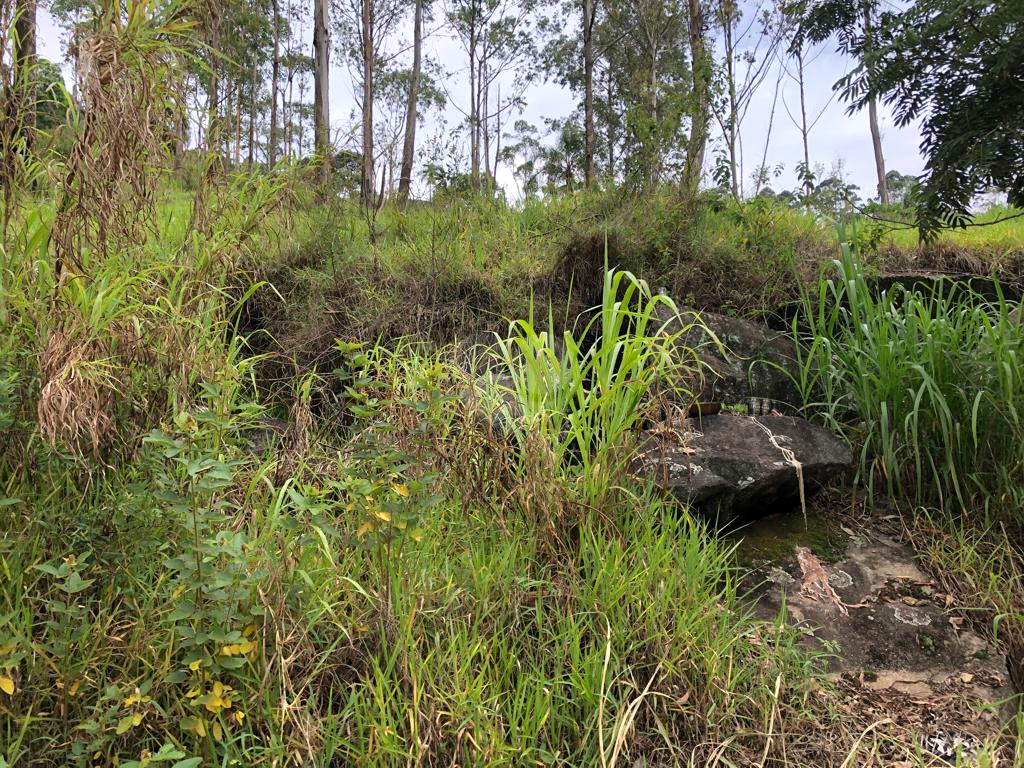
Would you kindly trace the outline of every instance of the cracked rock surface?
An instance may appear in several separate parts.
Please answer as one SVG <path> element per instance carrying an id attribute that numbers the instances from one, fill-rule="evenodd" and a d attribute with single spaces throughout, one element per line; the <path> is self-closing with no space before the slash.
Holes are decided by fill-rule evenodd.
<path id="1" fill-rule="evenodd" d="M 663 429 L 644 433 L 633 469 L 634 473 L 648 477 L 682 502 L 696 508 L 720 525 L 799 507 L 802 481 L 805 498 L 825 485 L 849 477 L 853 469 L 853 454 L 848 446 L 826 430 L 796 417 L 784 416 L 751 416 L 723 413 L 684 421 L 675 429 Z"/>

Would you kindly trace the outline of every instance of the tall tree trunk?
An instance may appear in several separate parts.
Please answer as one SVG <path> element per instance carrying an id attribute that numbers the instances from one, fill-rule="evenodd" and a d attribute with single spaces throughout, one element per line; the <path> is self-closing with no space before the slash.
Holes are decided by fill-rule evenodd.
<path id="1" fill-rule="evenodd" d="M 314 0 L 314 81 L 314 149 L 321 162 L 321 180 L 325 184 L 330 173 L 329 100 L 329 43 L 327 27 L 327 0 Z"/>
<path id="2" fill-rule="evenodd" d="M 796 51 L 798 82 L 800 98 L 801 122 L 801 132 L 803 149 L 804 165 L 803 191 L 805 196 L 809 196 L 813 190 L 809 156 L 809 127 L 807 122 L 804 68 L 804 57 L 802 48 Z"/>
<path id="3" fill-rule="evenodd" d="M 877 177 L 877 188 L 880 204 L 889 205 L 889 198 L 886 177 L 886 171 L 882 148 L 877 109 L 877 103 L 875 98 L 871 98 L 868 103 L 869 119 L 876 169 Z M 864 3 L 864 10 L 865 36 L 868 47 L 873 48 L 873 21 L 871 13 L 871 7 L 870 3 Z M 869 70 L 869 76 L 874 75 Z"/>
<path id="4" fill-rule="evenodd" d="M 707 46 L 704 10 L 701 0 L 688 0 L 689 17 L 688 22 L 688 34 L 691 53 L 691 66 L 693 82 L 693 107 L 691 115 L 691 126 L 686 148 L 686 162 L 684 174 L 684 183 L 689 193 L 694 194 L 698 191 L 702 175 L 709 132 L 712 67 L 711 56 Z"/>
<path id="5" fill-rule="evenodd" d="M 257 117 L 257 91 L 258 87 L 257 72 L 257 68 L 254 61 L 251 70 L 249 101 L 248 126 L 247 147 L 247 170 L 251 173 L 253 169 L 255 161 L 255 140 Z"/>
<path id="6" fill-rule="evenodd" d="M 615 176 L 615 149 L 613 97 L 613 83 L 610 64 L 609 62 L 606 81 L 607 89 L 608 120 L 607 123 L 607 134 L 608 166 L 607 171 L 608 179 L 614 182 Z"/>
<path id="7" fill-rule="evenodd" d="M 235 141 L 234 162 L 237 169 L 241 163 L 242 111 L 242 84 L 239 80 L 235 92 Z"/>
<path id="8" fill-rule="evenodd" d="M 737 156 L 737 135 L 738 113 L 735 67 L 735 49 L 733 24 L 735 20 L 735 7 L 734 0 L 724 0 L 722 11 L 723 40 L 728 98 L 728 112 L 725 131 L 729 161 L 731 190 L 734 198 L 739 199 L 741 192 L 739 175 L 740 171 Z"/>
<path id="9" fill-rule="evenodd" d="M 494 156 L 493 172 L 491 174 L 491 178 L 496 182 L 497 175 L 501 150 L 501 92 L 499 83 L 497 95 L 497 103 L 498 107 L 495 116 L 496 125 L 495 126 L 495 138 L 496 146 Z"/>
<path id="10" fill-rule="evenodd" d="M 13 73 L 15 94 L 14 105 L 16 122 L 28 148 L 33 145 L 35 130 L 36 100 L 34 91 L 36 56 L 36 23 L 37 7 L 36 0 L 18 0 L 15 7 L 15 40 L 13 54 Z"/>
<path id="11" fill-rule="evenodd" d="M 289 71 L 288 86 L 287 91 L 282 94 L 283 122 L 284 122 L 286 158 L 291 161 L 293 154 L 293 141 L 294 135 L 292 107 L 293 104 L 294 86 L 293 82 L 294 72 Z"/>
<path id="12" fill-rule="evenodd" d="M 596 56 L 593 36 L 596 18 L 596 6 L 597 0 L 583 0 L 583 14 L 582 18 L 583 30 L 584 86 L 585 93 L 584 100 L 585 139 L 584 156 L 584 179 L 586 188 L 592 188 L 594 179 L 594 162 L 596 138 L 595 133 L 593 81 Z"/>
<path id="13" fill-rule="evenodd" d="M 481 73 L 482 100 L 481 119 L 482 138 L 483 182 L 484 187 L 489 193 L 492 189 L 492 180 L 490 176 L 490 120 L 489 110 L 490 106 L 489 93 L 489 87 L 490 73 L 484 68 Z"/>
<path id="14" fill-rule="evenodd" d="M 220 81 L 218 63 L 214 61 L 210 70 L 210 82 L 208 92 L 208 107 L 206 146 L 208 153 L 219 152 L 220 133 L 219 129 L 220 93 Z M 220 36 L 220 0 L 214 0 L 207 5 L 207 42 L 211 50 L 219 52 Z"/>
<path id="15" fill-rule="evenodd" d="M 273 10 L 273 53 L 271 65 L 270 122 L 267 152 L 267 167 L 273 167 L 277 160 L 278 138 L 278 83 L 280 75 L 280 48 L 281 26 L 279 0 L 273 0 L 272 6 Z"/>
<path id="16" fill-rule="evenodd" d="M 422 62 L 422 32 L 424 0 L 415 0 L 413 40 L 413 60 L 406 114 L 402 159 L 399 184 L 397 194 L 399 206 L 404 206 L 409 198 L 415 150 L 416 130 L 418 118 L 418 102 Z"/>
<path id="17" fill-rule="evenodd" d="M 478 186 L 480 179 L 479 124 L 479 97 L 477 83 L 479 76 L 479 71 L 477 61 L 476 19 L 473 19 L 473 25 L 470 36 L 469 55 L 469 61 L 470 69 L 469 74 L 471 98 L 470 112 L 471 144 L 471 178 L 474 184 Z"/>
<path id="18" fill-rule="evenodd" d="M 886 177 L 886 171 L 882 148 L 878 119 L 876 99 L 872 98 L 868 102 L 869 119 L 878 183 L 877 187 L 880 204 L 889 205 L 889 198 Z"/>
<path id="19" fill-rule="evenodd" d="M 362 0 L 362 27 L 361 32 L 363 80 L 362 85 L 362 155 L 361 178 L 361 203 L 368 208 L 372 208 L 375 194 L 374 173 L 373 101 L 374 93 L 374 48 L 373 32 L 374 26 L 374 0 Z"/>

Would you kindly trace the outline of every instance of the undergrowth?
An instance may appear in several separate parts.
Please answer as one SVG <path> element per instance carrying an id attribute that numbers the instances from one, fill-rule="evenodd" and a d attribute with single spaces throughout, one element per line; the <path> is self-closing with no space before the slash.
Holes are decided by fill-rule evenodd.
<path id="1" fill-rule="evenodd" d="M 928 764 L 910 733 L 854 725 L 822 674 L 825 658 L 807 651 L 785 620 L 757 621 L 739 595 L 730 550 L 697 519 L 629 475 L 628 449 L 658 381 L 700 382 L 698 359 L 671 359 L 654 310 L 675 307 L 654 285 L 690 304 L 748 313 L 791 298 L 829 236 L 814 219 L 768 204 L 689 200 L 670 190 L 642 199 L 586 195 L 521 205 L 453 199 L 367 220 L 345 202 L 313 205 L 297 169 L 233 175 L 212 164 L 185 189 L 168 182 L 166 138 L 151 120 L 180 110 L 177 63 L 191 55 L 176 5 L 133 1 L 81 28 L 98 71 L 84 73 L 91 120 L 73 126 L 71 157 L 46 157 L 19 169 L 0 246 L 0 743 L 0 766 L 589 765 L 783 766 Z M 1018 332 L 1009 327 L 1004 306 L 974 310 L 950 295 L 860 302 L 863 282 L 847 259 L 842 283 L 826 284 L 804 384 L 827 384 L 829 420 L 864 445 L 863 478 L 881 476 L 919 501 L 975 502 L 993 487 L 992 514 L 1018 502 L 1012 473 L 1020 466 Z M 486 335 L 509 374 L 496 382 L 469 376 L 449 340 L 496 328 L 508 333 Z M 964 575 L 1003 569 L 996 553 L 979 546 Z M 992 604 L 991 622 L 1004 625 L 1018 603 Z M 530 310 L 549 307 L 546 326 Z"/>

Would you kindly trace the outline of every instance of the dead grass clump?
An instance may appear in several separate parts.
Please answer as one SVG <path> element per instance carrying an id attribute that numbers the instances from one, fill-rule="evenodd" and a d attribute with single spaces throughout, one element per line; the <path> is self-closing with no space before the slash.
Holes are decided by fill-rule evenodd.
<path id="1" fill-rule="evenodd" d="M 96 18 L 93 29 L 78 40 L 77 62 L 83 112 L 79 137 L 70 151 L 53 229 L 53 243 L 59 276 L 64 265 L 81 272 L 82 254 L 93 250 L 106 255 L 117 249 L 132 248 L 145 241 L 144 230 L 152 215 L 156 177 L 151 167 L 167 158 L 166 125 L 181 109 L 172 69 L 180 64 L 173 42 L 188 26 L 172 18 L 148 18 L 144 3 L 130 2 L 124 18 L 119 4 L 109 5 L 107 11 Z"/>
<path id="2" fill-rule="evenodd" d="M 41 389 L 37 407 L 38 426 L 42 433 L 51 444 L 62 444 L 77 452 L 84 452 L 85 446 L 95 457 L 100 454 L 101 447 L 107 443 L 113 432 L 112 404 L 119 391 L 118 383 L 113 375 L 116 368 L 106 344 L 97 339 L 79 341 L 62 329 L 52 332 L 40 356 L 39 365 L 41 380 Z"/>
<path id="3" fill-rule="evenodd" d="M 540 306 L 545 306 L 549 300 L 554 307 L 570 307 L 570 313 L 573 318 L 583 311 L 601 303 L 606 267 L 610 269 L 631 269 L 631 265 L 624 264 L 623 248 L 620 237 L 615 232 L 584 232 L 573 236 L 568 240 L 550 271 L 533 286 L 537 294 L 545 299 Z"/>

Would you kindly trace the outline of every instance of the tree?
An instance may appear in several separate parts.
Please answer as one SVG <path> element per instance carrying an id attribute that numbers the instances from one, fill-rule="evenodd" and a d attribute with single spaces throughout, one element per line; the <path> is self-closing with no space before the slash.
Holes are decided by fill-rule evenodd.
<path id="1" fill-rule="evenodd" d="M 491 121 L 519 104 L 526 85 L 534 76 L 535 47 L 530 22 L 535 0 L 447 0 L 446 19 L 464 48 L 468 60 L 469 96 L 467 108 L 457 107 L 467 119 L 470 136 L 470 176 L 477 186 L 490 183 L 489 144 Z M 491 103 L 491 88 L 502 75 L 515 70 L 517 77 L 511 93 L 502 100 L 500 93 L 492 112 Z"/>
<path id="2" fill-rule="evenodd" d="M 314 145 L 316 154 L 320 157 L 322 164 L 322 180 L 326 181 L 330 171 L 329 98 L 329 41 L 327 27 L 328 19 L 327 0 L 314 0 Z M 364 0 L 365 3 L 373 0 Z"/>
<path id="3" fill-rule="evenodd" d="M 598 4 L 597 0 L 582 0 L 581 10 L 584 74 L 584 179 L 586 188 L 592 187 L 594 179 L 595 147 L 596 139 L 594 109 L 594 72 L 596 60 L 595 32 Z"/>
<path id="4" fill-rule="evenodd" d="M 709 133 L 710 112 L 713 72 L 713 60 L 707 39 L 707 20 L 702 0 L 688 0 L 688 38 L 691 56 L 692 102 L 690 113 L 690 133 L 687 141 L 684 174 L 684 185 L 692 193 L 697 192 L 701 179 Z"/>
<path id="5" fill-rule="evenodd" d="M 748 14 L 748 20 L 744 23 L 739 0 L 716 0 L 715 18 L 722 33 L 723 58 L 720 73 L 724 80 L 723 95 L 714 113 L 725 139 L 725 154 L 721 157 L 716 175 L 720 181 L 726 181 L 734 197 L 741 198 L 743 172 L 741 126 L 756 91 L 768 74 L 770 64 L 774 60 L 782 39 L 782 24 L 765 6 L 765 0 L 759 0 Z"/>
<path id="6" fill-rule="evenodd" d="M 878 46 L 870 36 L 851 39 L 851 48 L 861 59 L 861 66 L 837 84 L 854 111 L 879 98 L 893 107 L 896 123 L 902 127 L 920 119 L 926 165 L 917 202 L 918 225 L 923 239 L 933 238 L 941 226 L 963 227 L 969 222 L 972 197 L 993 186 L 1006 191 L 1010 205 L 1024 206 L 1024 53 L 1024 3 L 989 0 L 921 0 L 902 13 L 882 15 Z"/>
<path id="7" fill-rule="evenodd" d="M 17 0 L 15 5 L 13 65 L 13 92 L 16 96 L 8 102 L 13 113 L 9 117 L 24 139 L 26 146 L 31 147 L 35 128 L 35 75 L 34 70 L 36 63 L 36 0 Z"/>
<path id="8" fill-rule="evenodd" d="M 800 34 L 815 42 L 821 42 L 833 36 L 838 38 L 840 51 L 855 58 L 865 73 L 865 79 L 874 79 L 876 52 L 883 37 L 877 33 L 880 0 L 800 0 L 794 6 L 794 11 L 802 17 Z M 869 124 L 876 167 L 879 202 L 884 205 L 889 203 L 886 181 L 886 173 L 877 110 L 877 99 L 872 92 L 865 101 L 869 115 Z"/>
<path id="9" fill-rule="evenodd" d="M 399 206 L 405 206 L 409 196 L 412 178 L 412 169 L 415 150 L 416 128 L 419 119 L 418 104 L 422 71 L 422 55 L 424 8 L 428 0 L 414 0 L 413 45 L 413 61 L 409 81 L 400 177 L 397 196 Z"/>
<path id="10" fill-rule="evenodd" d="M 635 184 L 648 190 L 660 183 L 673 161 L 678 161 L 688 107 L 690 76 L 684 52 L 687 46 L 687 13 L 680 0 L 609 0 L 604 34 L 616 39 L 605 43 L 611 76 L 616 80 L 616 90 L 624 105 L 626 178 Z"/>
<path id="11" fill-rule="evenodd" d="M 277 160 L 278 140 L 278 87 L 280 78 L 282 23 L 280 8 L 280 0 L 272 0 L 273 28 L 273 50 L 271 63 L 270 116 L 270 124 L 266 155 L 268 166 L 273 167 Z"/>
<path id="12" fill-rule="evenodd" d="M 561 0 L 555 7 L 555 16 L 541 20 L 541 31 L 551 36 L 543 51 L 548 75 L 553 75 L 559 83 L 582 95 L 584 148 L 583 169 L 585 186 L 592 187 L 598 174 L 597 161 L 598 148 L 597 129 L 600 109 L 596 92 L 599 62 L 607 54 L 602 43 L 611 40 L 603 31 L 605 0 Z M 564 17 L 578 14 L 580 26 L 578 32 L 566 27 Z"/>
<path id="13" fill-rule="evenodd" d="M 360 198 L 363 205 L 369 207 L 373 205 L 376 195 L 375 108 L 381 94 L 380 82 L 389 76 L 389 58 L 384 55 L 384 48 L 406 5 L 400 0 L 345 0 L 338 4 L 338 24 L 344 44 L 341 49 L 342 54 L 354 69 L 354 76 L 359 88 L 358 102 L 360 111 L 362 168 L 361 172 Z"/>

